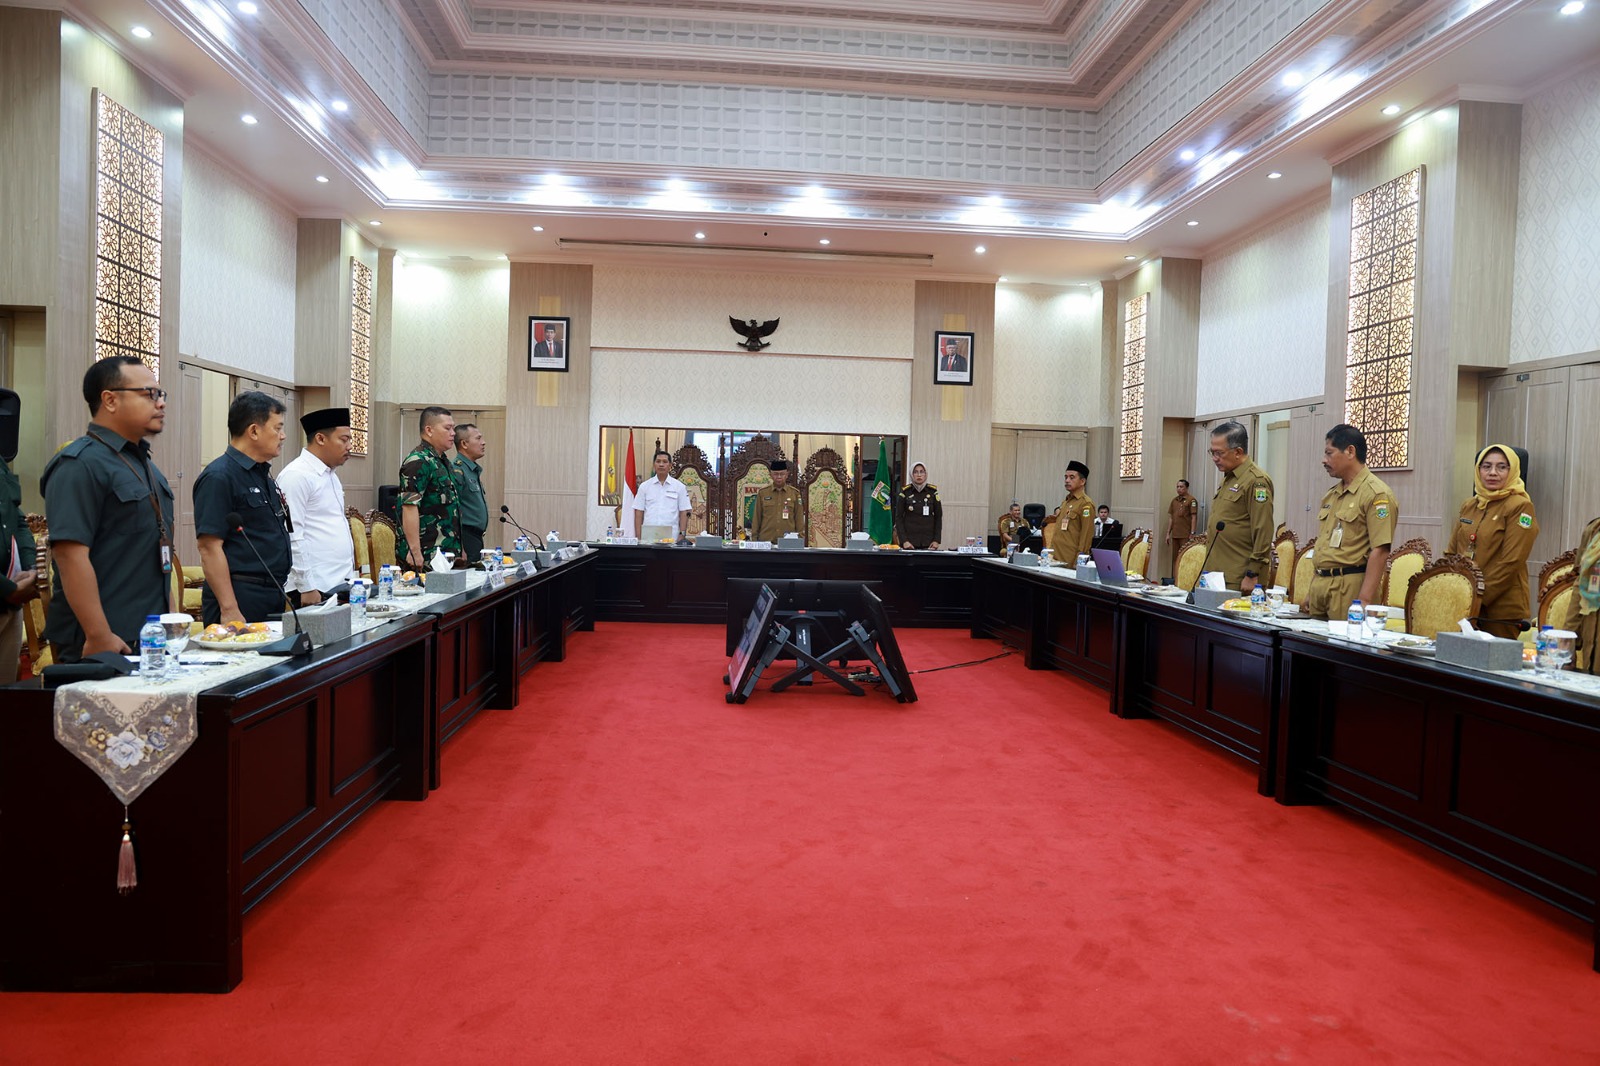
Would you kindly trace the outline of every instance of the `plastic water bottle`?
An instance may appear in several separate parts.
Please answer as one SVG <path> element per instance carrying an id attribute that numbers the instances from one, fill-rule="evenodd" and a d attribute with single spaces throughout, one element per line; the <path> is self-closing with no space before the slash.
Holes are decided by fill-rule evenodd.
<path id="1" fill-rule="evenodd" d="M 525 552 L 530 550 L 530 542 L 527 536 L 519 534 L 514 541 L 514 550 L 518 552 Z M 608 527 L 607 539 L 610 540 L 610 531 Z"/>
<path id="2" fill-rule="evenodd" d="M 1536 672 L 1542 674 L 1549 674 L 1554 672 L 1552 668 L 1552 655 L 1556 642 L 1551 635 L 1554 630 L 1554 625 L 1542 625 L 1535 638 L 1535 662 Z"/>
<path id="3" fill-rule="evenodd" d="M 380 601 L 392 600 L 396 576 L 393 567 L 386 565 L 380 569 L 378 580 L 378 597 Z"/>
<path id="4" fill-rule="evenodd" d="M 139 633 L 140 663 L 139 674 L 149 684 L 158 684 L 164 679 L 167 667 L 166 658 L 166 634 L 159 615 L 147 615 L 146 621 Z"/>
<path id="5" fill-rule="evenodd" d="M 351 611 L 351 617 L 352 623 L 359 624 L 364 622 L 366 618 L 366 609 L 368 598 L 368 590 L 363 579 L 358 578 L 351 583 L 348 601 Z"/>
<path id="6" fill-rule="evenodd" d="M 1347 615 L 1347 639 L 1358 642 L 1365 641 L 1365 610 L 1361 599 L 1356 599 L 1351 602 Z"/>
<path id="7" fill-rule="evenodd" d="M 1253 588 L 1250 594 L 1250 617 L 1261 618 L 1267 617 L 1266 595 L 1262 585 L 1258 582 Z"/>

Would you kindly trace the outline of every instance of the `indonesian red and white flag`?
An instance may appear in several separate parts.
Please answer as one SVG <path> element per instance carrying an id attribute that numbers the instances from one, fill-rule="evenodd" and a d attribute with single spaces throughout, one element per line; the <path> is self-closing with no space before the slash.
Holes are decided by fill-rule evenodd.
<path id="1" fill-rule="evenodd" d="M 633 433 L 630 429 L 623 473 L 622 504 L 619 517 L 620 535 L 630 537 L 634 535 L 634 502 L 638 486 L 638 481 L 634 448 Z"/>

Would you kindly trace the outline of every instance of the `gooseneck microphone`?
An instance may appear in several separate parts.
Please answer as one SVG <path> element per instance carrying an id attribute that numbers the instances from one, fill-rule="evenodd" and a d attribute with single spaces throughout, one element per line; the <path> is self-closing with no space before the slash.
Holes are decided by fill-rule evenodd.
<path id="1" fill-rule="evenodd" d="M 502 516 L 499 521 L 503 524 L 510 522 L 520 533 L 537 541 L 541 550 L 545 549 L 546 545 L 541 536 L 521 526 L 510 512 L 508 505 L 502 504 L 500 509 Z"/>
<path id="2" fill-rule="evenodd" d="M 1195 603 L 1195 591 L 1199 586 L 1199 581 L 1204 574 L 1217 538 L 1210 538 L 1199 575 L 1197 575 L 1195 586 L 1190 590 L 1185 602 L 1191 605 Z M 1225 529 L 1226 522 L 1219 519 L 1214 528 L 1218 534 Z"/>
<path id="3" fill-rule="evenodd" d="M 260 645 L 254 649 L 261 655 L 284 656 L 296 656 L 309 655 L 312 650 L 310 638 L 299 623 L 297 609 L 281 582 L 273 579 L 283 598 L 288 603 L 296 624 L 296 632 L 277 641 Z M 270 578 L 270 571 L 243 526 L 242 517 L 238 512 L 229 512 L 225 517 L 226 524 L 240 535 Z"/>

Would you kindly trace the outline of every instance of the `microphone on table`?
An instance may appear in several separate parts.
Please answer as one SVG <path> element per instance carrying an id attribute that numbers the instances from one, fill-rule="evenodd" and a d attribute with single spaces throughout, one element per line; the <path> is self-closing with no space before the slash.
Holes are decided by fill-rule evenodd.
<path id="1" fill-rule="evenodd" d="M 260 645 L 253 649 L 262 655 L 281 656 L 296 656 L 309 655 L 312 650 L 311 640 L 299 623 L 297 610 L 282 583 L 274 580 L 274 585 L 288 604 L 296 624 L 296 632 L 277 641 Z M 242 517 L 238 512 L 229 512 L 225 517 L 226 522 L 232 530 L 240 534 L 270 578 L 270 571 L 243 526 Z"/>
<path id="2" fill-rule="evenodd" d="M 502 524 L 510 523 L 522 534 L 538 541 L 540 549 L 545 549 L 545 543 L 539 535 L 521 526 L 510 512 L 508 505 L 502 504 L 500 510 L 503 516 L 499 519 Z"/>
<path id="3" fill-rule="evenodd" d="M 1208 544 L 1207 551 L 1202 563 L 1200 574 L 1196 578 L 1195 586 L 1190 590 L 1185 602 L 1191 606 L 1195 603 L 1195 591 L 1199 586 L 1199 581 L 1206 571 L 1206 566 L 1217 538 L 1212 538 Z M 1225 528 L 1226 522 L 1220 519 L 1215 526 L 1215 531 L 1220 534 Z"/>

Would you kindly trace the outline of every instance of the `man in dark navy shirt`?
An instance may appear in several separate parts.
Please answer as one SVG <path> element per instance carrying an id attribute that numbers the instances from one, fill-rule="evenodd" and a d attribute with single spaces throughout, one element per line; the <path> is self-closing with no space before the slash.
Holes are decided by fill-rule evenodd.
<path id="1" fill-rule="evenodd" d="M 67 663 L 104 651 L 128 653 L 137 647 L 137 635 L 148 614 L 169 611 L 174 496 L 168 482 L 150 458 L 149 439 L 163 431 L 166 394 L 147 365 L 134 356 L 109 356 L 92 364 L 83 378 L 83 394 L 92 416 L 86 434 L 69 443 L 48 462 L 41 479 L 55 562 L 54 593 L 47 611 L 45 636 L 54 648 L 57 661 Z"/>
<path id="2" fill-rule="evenodd" d="M 291 568 L 290 521 L 285 498 L 270 474 L 270 461 L 280 454 L 285 438 L 284 425 L 285 404 L 260 391 L 247 391 L 235 398 L 228 410 L 229 448 L 201 472 L 193 487 L 195 525 L 205 580 L 201 611 L 205 624 L 233 621 L 259 622 L 286 609 L 282 586 Z M 240 515 L 242 532 L 226 521 L 230 511 Z"/>

